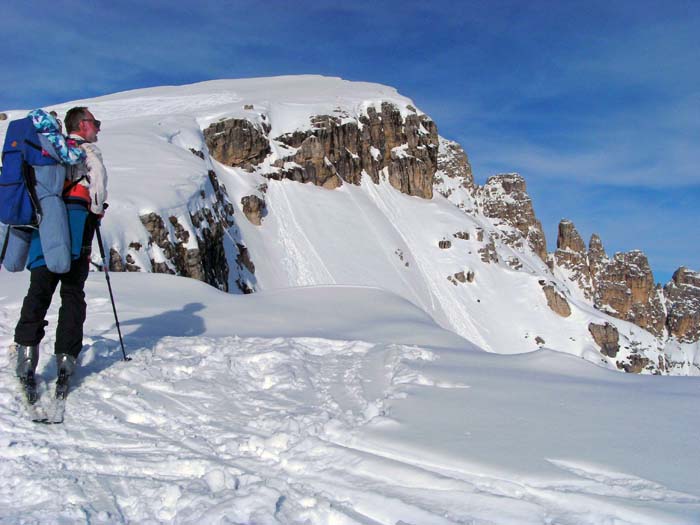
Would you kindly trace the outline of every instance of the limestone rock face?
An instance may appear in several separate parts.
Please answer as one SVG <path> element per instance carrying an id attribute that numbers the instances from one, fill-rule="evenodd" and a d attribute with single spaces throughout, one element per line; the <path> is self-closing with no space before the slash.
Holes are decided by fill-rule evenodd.
<path id="1" fill-rule="evenodd" d="M 433 191 L 441 195 L 467 214 L 478 214 L 477 195 L 480 187 L 475 184 L 471 166 L 468 158 L 462 146 L 455 142 L 439 137 L 438 158 L 438 170 L 435 174 L 433 181 Z"/>
<path id="2" fill-rule="evenodd" d="M 650 368 L 651 360 L 638 354 L 631 354 L 629 357 L 627 362 L 617 362 L 616 365 L 619 369 L 623 370 L 628 373 L 632 373 L 639 374 L 644 370 Z"/>
<path id="3" fill-rule="evenodd" d="M 226 165 L 250 169 L 264 160 L 271 150 L 267 134 L 270 128 L 266 125 L 259 126 L 245 119 L 236 119 L 232 118 L 213 123 L 203 131 L 207 146 L 212 157 Z"/>
<path id="4" fill-rule="evenodd" d="M 473 190 L 475 186 L 472 169 L 467 156 L 464 150 L 458 143 L 441 139 L 441 146 L 438 156 L 438 169 L 447 177 L 456 181 L 458 185 L 469 190 Z M 450 188 L 445 188 L 443 195 L 448 198 L 453 190 Z"/>
<path id="5" fill-rule="evenodd" d="M 134 261 L 130 251 L 141 252 L 148 247 L 148 253 L 155 253 L 152 247 L 157 247 L 158 257 L 150 256 L 151 270 L 155 273 L 166 273 L 194 278 L 207 283 L 224 291 L 229 291 L 229 278 L 230 268 L 224 247 L 224 239 L 227 230 L 235 229 L 233 216 L 234 208 L 228 197 L 225 188 L 220 186 L 214 171 L 209 171 L 208 175 L 212 193 L 211 199 L 205 199 L 202 191 L 202 201 L 196 209 L 190 209 L 188 214 L 183 217 L 169 216 L 166 221 L 160 214 L 153 212 L 142 215 L 140 219 L 149 237 L 149 246 L 145 247 L 138 243 L 131 243 L 125 258 L 114 248 L 110 249 L 110 271 L 138 271 L 142 270 Z M 246 280 L 240 277 L 235 280 L 240 290 L 245 292 L 252 290 Z"/>
<path id="6" fill-rule="evenodd" d="M 589 243 L 588 257 L 589 271 L 592 279 L 599 274 L 603 265 L 608 259 L 608 258 L 600 238 L 597 234 L 592 234 Z"/>
<path id="7" fill-rule="evenodd" d="M 109 267 L 109 271 L 122 272 L 127 271 L 126 266 L 122 260 L 121 256 L 117 250 L 113 248 L 110 248 Z"/>
<path id="8" fill-rule="evenodd" d="M 700 336 L 697 329 L 688 328 L 700 317 L 700 297 L 696 303 L 692 298 L 695 286 L 685 287 L 674 281 L 667 286 L 665 306 L 662 295 L 655 285 L 653 275 L 646 256 L 640 251 L 632 251 L 628 253 L 617 253 L 612 259 L 607 256 L 601 240 L 596 234 L 592 235 L 587 253 L 580 236 L 571 222 L 565 220 L 560 223 L 557 250 L 554 254 L 554 259 L 558 267 L 567 271 L 570 280 L 578 285 L 586 298 L 592 301 L 596 308 L 614 317 L 631 322 L 647 330 L 657 337 L 663 337 L 666 326 L 670 333 L 683 334 L 683 342 L 697 340 Z M 677 303 L 676 314 L 667 316 L 666 312 L 671 311 Z M 674 298 L 669 300 L 669 293 Z"/>
<path id="9" fill-rule="evenodd" d="M 577 283 L 583 292 L 586 298 L 593 299 L 593 285 L 591 281 L 591 271 L 586 251 L 586 247 L 580 235 L 571 221 L 565 219 L 560 222 L 558 230 L 557 249 L 554 254 L 554 258 L 558 266 L 565 269 L 569 272 L 570 279 Z"/>
<path id="10" fill-rule="evenodd" d="M 690 343 L 700 340 L 700 273 L 681 267 L 674 274 L 671 281 L 664 288 L 664 292 L 668 314 L 666 323 L 670 335 L 674 336 L 681 342 Z"/>
<path id="11" fill-rule="evenodd" d="M 663 335 L 666 316 L 659 292 L 655 287 L 653 275 L 646 256 L 640 251 L 633 251 L 626 253 L 618 253 L 610 260 L 604 261 L 600 269 L 594 278 L 595 284 L 594 304 L 596 308 L 620 319 L 629 321 L 647 330 L 659 338 Z"/>
<path id="12" fill-rule="evenodd" d="M 247 218 L 252 224 L 261 225 L 262 218 L 265 214 L 266 208 L 264 200 L 254 194 L 249 196 L 246 196 L 241 199 L 241 203 L 243 211 Z"/>
<path id="13" fill-rule="evenodd" d="M 546 239 L 540 222 L 536 217 L 531 199 L 527 193 L 525 181 L 522 176 L 515 174 L 501 174 L 489 178 L 480 193 L 480 199 L 483 212 L 486 217 L 498 219 L 515 228 L 528 242 L 531 247 L 542 260 L 546 262 L 547 256 Z M 520 241 L 519 237 L 510 237 L 506 236 L 505 241 L 509 244 L 517 246 Z"/>
<path id="14" fill-rule="evenodd" d="M 425 115 L 410 113 L 404 119 L 398 107 L 384 101 L 379 112 L 372 106 L 359 119 L 351 118 L 346 114 L 317 116 L 312 118 L 312 130 L 299 131 L 278 137 L 274 140 L 296 150 L 294 154 L 279 160 L 274 164 L 281 170 L 276 174 L 266 176 L 273 178 L 286 178 L 302 182 L 309 182 L 327 188 L 335 188 L 344 183 L 359 184 L 363 172 L 367 173 L 375 183 L 379 182 L 380 174 L 385 172 L 391 185 L 404 193 L 428 199 L 432 197 L 434 175 L 437 170 L 438 140 L 437 129 L 433 121 Z"/>
<path id="15" fill-rule="evenodd" d="M 113 246 L 110 249 L 109 270 L 117 272 L 138 272 L 142 270 L 135 262 L 131 253 L 128 253 L 124 260 L 118 251 Z M 135 242 L 129 243 L 129 249 L 137 252 L 142 249 L 142 244 Z"/>
<path id="16" fill-rule="evenodd" d="M 489 236 L 488 241 L 477 251 L 480 255 L 482 262 L 490 264 L 499 262 L 498 252 L 496 248 L 494 236 Z M 483 241 L 483 231 L 482 235 L 479 241 Z"/>
<path id="17" fill-rule="evenodd" d="M 560 222 L 558 231 L 557 248 L 558 250 L 565 251 L 577 254 L 585 254 L 586 250 L 586 247 L 580 235 L 571 221 L 565 219 Z"/>
<path id="18" fill-rule="evenodd" d="M 620 347 L 619 342 L 619 333 L 616 327 L 609 323 L 601 325 L 590 323 L 588 329 L 597 345 L 599 346 L 602 354 L 611 357 L 615 357 L 619 351 Z"/>
<path id="19" fill-rule="evenodd" d="M 548 305 L 554 312 L 563 317 L 569 317 L 571 314 L 571 309 L 565 297 L 556 290 L 554 286 L 550 284 L 542 286 L 547 300 Z"/>

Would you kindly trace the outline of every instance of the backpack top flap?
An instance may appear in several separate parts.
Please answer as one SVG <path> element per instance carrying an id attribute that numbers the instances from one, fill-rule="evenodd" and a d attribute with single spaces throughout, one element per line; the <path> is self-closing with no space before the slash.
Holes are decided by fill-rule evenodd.
<path id="1" fill-rule="evenodd" d="M 5 165 L 6 157 L 10 154 L 19 154 L 24 161 L 31 165 L 38 166 L 54 165 L 58 162 L 48 153 L 43 149 L 36 129 L 30 116 L 10 122 L 8 128 L 2 153 L 3 165 Z"/>
<path id="2" fill-rule="evenodd" d="M 40 219 L 36 209 L 39 205 L 34 193 L 33 171 L 27 168 L 31 166 L 47 166 L 56 165 L 57 161 L 42 149 L 36 129 L 30 117 L 11 121 L 8 127 L 2 153 L 2 168 L 0 172 L 0 222 L 10 225 L 36 225 Z"/>

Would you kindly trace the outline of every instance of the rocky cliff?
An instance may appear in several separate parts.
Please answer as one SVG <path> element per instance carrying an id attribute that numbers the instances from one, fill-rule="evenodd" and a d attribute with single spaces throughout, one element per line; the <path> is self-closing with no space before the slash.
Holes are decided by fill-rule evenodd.
<path id="1" fill-rule="evenodd" d="M 231 118 L 214 123 L 207 127 L 203 132 L 210 155 L 224 164 L 249 169 L 262 162 L 270 152 L 270 145 L 267 137 L 270 127 L 264 120 L 258 124 L 245 119 Z"/>
<path id="2" fill-rule="evenodd" d="M 669 333 L 683 343 L 691 343 L 700 340 L 700 273 L 681 267 L 675 272 L 671 281 L 663 289 L 668 313 L 666 323 Z"/>
<path id="3" fill-rule="evenodd" d="M 248 170 L 257 170 L 271 180 L 287 179 L 333 189 L 345 183 L 357 185 L 365 174 L 376 184 L 384 176 L 398 191 L 426 199 L 433 198 L 433 189 L 468 214 L 485 217 L 496 228 L 487 232 L 482 227 L 473 233 L 481 260 L 485 264 L 505 264 L 512 269 L 521 270 L 524 266 L 519 253 L 530 250 L 579 289 L 583 297 L 599 310 L 616 318 L 634 323 L 660 339 L 668 333 L 684 341 L 698 340 L 697 296 L 693 278 L 684 273 L 667 286 L 665 296 L 657 289 L 646 257 L 639 250 L 608 257 L 599 236 L 592 236 L 588 249 L 572 222 L 564 220 L 560 223 L 556 251 L 549 256 L 542 226 L 537 217 L 523 177 L 515 173 L 491 176 L 482 187 L 475 183 L 467 155 L 459 144 L 438 137 L 435 123 L 412 108 L 407 114 L 390 102 L 368 107 L 359 117 L 339 110 L 331 115 L 311 115 L 308 128 L 272 137 L 269 117 L 261 112 L 255 122 L 238 119 L 223 119 L 203 129 L 210 155 L 223 164 Z M 604 357 L 617 357 L 619 347 L 617 329 L 609 324 L 591 325 L 589 330 Z M 552 283 L 541 285 L 548 307 L 563 318 L 571 316 L 571 307 L 563 289 Z M 260 225 L 265 208 L 263 197 L 251 195 L 243 198 L 241 203 L 246 216 L 253 224 Z M 473 270 L 460 270 L 446 277 L 453 284 L 472 282 L 476 276 Z M 631 361 L 623 359 L 619 366 L 636 372 L 650 365 L 635 354 Z M 438 244 L 443 251 L 452 249 L 451 241 L 443 239 Z M 505 255 L 499 245 L 514 248 L 515 254 Z M 461 232 L 457 238 L 469 239 L 469 232 Z"/>
<path id="4" fill-rule="evenodd" d="M 147 233 L 148 243 L 131 242 L 125 254 L 110 247 L 109 265 L 111 271 L 151 271 L 155 273 L 165 273 L 193 278 L 207 283 L 223 291 L 249 293 L 253 290 L 254 268 L 248 260 L 246 249 L 235 226 L 233 206 L 224 187 L 220 184 L 214 171 L 208 170 L 207 180 L 198 197 L 190 202 L 186 214 L 163 216 L 155 211 L 141 215 L 140 220 Z M 228 236 L 239 238 L 232 250 L 235 254 L 235 258 L 230 265 L 224 245 Z M 138 261 L 149 261 L 148 266 Z M 231 288 L 230 283 L 235 283 L 236 289 Z"/>
<path id="5" fill-rule="evenodd" d="M 559 226 L 559 237 L 554 257 L 557 267 L 565 272 L 566 276 L 580 288 L 586 298 L 591 299 L 596 308 L 618 318 L 632 322 L 660 338 L 668 336 L 685 343 L 697 342 L 700 338 L 700 274 L 684 268 L 678 269 L 669 283 L 662 289 L 655 285 L 652 270 L 645 255 L 639 251 L 615 254 L 611 259 L 606 254 L 599 236 L 593 234 L 587 251 L 572 222 L 564 219 Z"/>
<path id="6" fill-rule="evenodd" d="M 572 222 L 567 220 L 562 220 L 558 226 L 557 248 L 553 255 L 554 262 L 559 267 L 568 271 L 568 277 L 578 285 L 587 299 L 593 299 L 594 293 L 592 278 L 593 274 L 585 244 Z M 603 250 L 601 243 L 600 250 Z"/>
<path id="7" fill-rule="evenodd" d="M 633 323 L 651 334 L 657 341 L 646 348 L 637 341 L 622 337 L 615 326 L 609 322 L 589 325 L 589 332 L 602 355 L 614 359 L 618 368 L 635 373 L 646 371 L 665 373 L 673 366 L 684 366 L 676 358 L 661 353 L 654 358 L 646 357 L 644 352 L 663 347 L 669 337 L 683 343 L 697 343 L 700 338 L 700 274 L 681 268 L 663 290 L 655 284 L 653 274 L 645 255 L 637 250 L 608 256 L 599 235 L 592 234 L 588 248 L 572 222 L 565 219 L 559 225 L 556 251 L 547 255 L 544 235 L 522 177 L 516 174 L 492 176 L 482 188 L 474 183 L 470 168 L 462 149 L 457 146 L 442 146 L 439 165 L 441 169 L 436 184 L 439 193 L 470 213 L 483 214 L 496 226 L 498 233 L 491 232 L 480 251 L 484 262 L 496 263 L 502 259 L 507 262 L 497 244 L 502 243 L 520 251 L 527 244 L 558 275 L 571 284 L 576 292 L 570 299 L 580 297 L 600 311 L 618 319 Z M 571 312 L 566 293 L 552 282 L 541 281 L 549 309 L 566 318 Z M 520 265 L 511 265 L 511 269 L 519 269 Z"/>
<path id="8" fill-rule="evenodd" d="M 344 183 L 359 184 L 364 173 L 376 183 L 383 174 L 395 188 L 406 194 L 429 199 L 433 196 L 433 178 L 437 170 L 438 142 L 437 128 L 431 119 L 410 107 L 406 115 L 392 103 L 384 102 L 377 108 L 369 106 L 364 114 L 357 116 L 350 115 L 341 110 L 331 115 L 314 115 L 310 117 L 310 128 L 304 131 L 296 131 L 276 137 L 268 137 L 270 128 L 235 119 L 227 119 L 214 123 L 203 131 L 211 156 L 225 165 L 247 168 L 254 163 L 259 163 L 272 151 L 271 142 L 278 150 L 289 152 L 274 160 L 274 170 L 267 172 L 266 177 L 278 180 L 283 178 L 305 183 L 309 182 L 328 189 L 336 188 Z"/>
<path id="9" fill-rule="evenodd" d="M 488 179 L 485 185 L 476 189 L 476 196 L 480 206 L 480 211 L 488 218 L 495 219 L 514 228 L 515 232 L 504 232 L 504 240 L 513 247 L 521 247 L 523 239 L 528 243 L 531 248 L 544 262 L 547 258 L 546 239 L 540 222 L 536 217 L 532 201 L 527 193 L 525 179 L 518 174 L 513 173 L 493 176 Z"/>
<path id="10" fill-rule="evenodd" d="M 594 302 L 595 307 L 615 317 L 629 321 L 647 330 L 657 337 L 664 336 L 665 313 L 661 295 L 655 285 L 653 275 L 646 256 L 641 251 L 632 251 L 628 253 L 618 253 L 603 264 L 599 272 L 593 276 L 595 293 Z"/>

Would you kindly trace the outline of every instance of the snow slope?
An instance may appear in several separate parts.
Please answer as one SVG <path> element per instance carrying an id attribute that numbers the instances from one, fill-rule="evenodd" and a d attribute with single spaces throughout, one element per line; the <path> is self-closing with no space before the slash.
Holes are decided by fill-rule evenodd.
<path id="1" fill-rule="evenodd" d="M 128 352 L 134 360 L 122 362 L 103 276 L 91 273 L 87 286 L 89 312 L 86 342 L 63 426 L 38 426 L 22 418 L 11 365 L 3 362 L 0 374 L 0 523 L 126 523 L 495 524 L 589 524 L 692 524 L 700 522 L 700 492 L 697 409 L 700 385 L 694 378 L 635 376 L 608 371 L 575 357 L 545 350 L 517 355 L 492 355 L 437 325 L 425 313 L 397 295 L 373 287 L 307 287 L 240 296 L 224 294 L 196 281 L 163 275 L 113 274 L 112 279 Z M 9 346 L 28 275 L 0 273 L 0 348 Z M 56 371 L 49 356 L 58 309 L 54 304 L 48 315 L 50 326 L 38 369 L 44 381 L 52 382 Z"/>
<path id="2" fill-rule="evenodd" d="M 543 347 L 575 355 L 612 369 L 640 347 L 655 367 L 661 357 L 674 362 L 671 373 L 700 375 L 700 344 L 667 346 L 633 324 L 614 319 L 598 311 L 569 288 L 565 280 L 554 276 L 528 246 L 516 251 L 498 239 L 499 231 L 489 220 L 475 212 L 465 213 L 457 204 L 470 198 L 456 189 L 451 201 L 436 193 L 432 200 L 410 197 L 395 190 L 385 179 L 376 185 L 366 176 L 359 187 L 347 184 L 335 190 L 264 178 L 274 161 L 291 152 L 274 137 L 310 128 L 313 115 L 339 115 L 352 120 L 364 114 L 368 107 L 390 102 L 407 115 L 414 103 L 388 86 L 311 75 L 253 79 L 219 80 L 185 86 L 149 88 L 52 106 L 61 114 L 75 104 L 86 104 L 103 123 L 99 141 L 109 172 L 110 209 L 102 227 L 106 244 L 147 272 L 165 259 L 161 249 L 152 242 L 140 217 L 153 212 L 161 216 L 175 238 L 167 220 L 174 217 L 188 235 L 187 249 L 197 248 L 197 235 L 190 216 L 215 198 L 206 172 L 214 170 L 236 209 L 236 232 L 225 242 L 231 268 L 235 266 L 236 242 L 245 244 L 256 269 L 252 285 L 257 292 L 300 286 L 341 284 L 379 287 L 401 296 L 428 314 L 437 323 L 488 351 L 507 354 L 527 352 Z M 270 125 L 271 154 L 254 173 L 221 165 L 209 157 L 201 130 L 222 118 L 242 118 Z M 616 358 L 603 357 L 587 328 L 590 322 L 615 324 L 621 335 L 621 351 Z M 554 282 L 573 307 L 569 318 L 558 317 L 547 305 L 541 282 Z M 241 208 L 241 197 L 259 195 L 265 198 L 267 213 L 260 227 L 248 223 Z M 500 262 L 484 263 L 479 252 L 492 238 Z M 474 272 L 474 283 L 457 284 L 452 277 L 459 272 Z M 444 251 L 437 246 L 442 239 L 451 240 L 452 248 Z M 505 262 L 515 257 L 523 267 L 516 271 Z M 469 241 L 452 237 L 456 232 L 470 233 Z M 10 119 L 25 115 L 25 111 L 8 111 Z M 8 120 L 0 122 L 0 141 L 4 136 Z M 203 159 L 191 154 L 190 148 L 204 153 Z M 229 277 L 231 290 L 236 288 L 233 272 Z M 476 240 L 480 229 L 485 235 L 483 243 Z"/>
<path id="3" fill-rule="evenodd" d="M 572 317 L 559 319 L 546 305 L 539 280 L 556 280 L 530 250 L 517 251 L 494 239 L 501 261 L 517 255 L 523 269 L 481 262 L 476 232 L 496 233 L 493 224 L 438 195 L 429 201 L 399 193 L 384 181 L 330 190 L 262 177 L 282 151 L 273 139 L 271 157 L 253 174 L 190 153 L 205 150 L 201 129 L 222 117 L 265 119 L 272 127 L 270 138 L 309 126 L 309 115 L 335 113 L 353 118 L 386 100 L 405 110 L 411 101 L 385 86 L 312 76 L 206 82 L 190 86 L 151 88 L 84 101 L 104 123 L 100 143 L 110 174 L 110 209 L 102 228 L 107 243 L 147 271 L 162 258 L 139 217 L 150 212 L 179 219 L 195 245 L 190 215 L 214 196 L 206 171 L 214 170 L 236 207 L 236 227 L 256 266 L 255 295 L 227 295 L 195 280 L 143 273 L 111 275 L 130 362 L 122 362 L 104 277 L 91 273 L 87 283 L 88 309 L 85 344 L 63 426 L 38 426 L 23 418 L 10 352 L 0 363 L 0 523 L 127 523 L 494 524 L 693 524 L 700 523 L 699 384 L 696 378 L 632 376 L 606 370 L 615 363 L 602 358 L 585 328 L 590 321 L 616 323 L 625 343 L 636 342 L 655 348 L 656 340 L 637 327 L 605 316 L 571 295 Z M 9 347 L 29 275 L 0 273 L 0 349 Z M 50 354 L 59 305 L 53 304 L 39 367 L 46 395 L 56 374 Z M 268 211 L 261 226 L 250 225 L 239 207 L 241 196 L 263 194 Z M 679 346 L 678 359 L 693 374 L 700 351 Z M 475 270 L 475 282 L 455 285 L 446 277 Z M 437 247 L 442 238 L 453 241 L 450 251 Z M 452 238 L 455 232 L 469 232 L 470 240 Z M 132 242 L 148 246 L 147 252 L 130 249 Z M 79 102 L 52 107 L 61 113 Z M 25 115 L 25 111 L 9 111 L 10 119 Z M 1 141 L 8 121 L 0 122 Z"/>

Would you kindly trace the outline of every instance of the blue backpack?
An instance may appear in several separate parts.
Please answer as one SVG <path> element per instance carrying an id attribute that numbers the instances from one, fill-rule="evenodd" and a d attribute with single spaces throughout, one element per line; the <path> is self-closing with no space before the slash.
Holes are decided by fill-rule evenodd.
<path id="1" fill-rule="evenodd" d="M 30 116 L 10 122 L 8 127 L 2 152 L 2 168 L 0 172 L 0 222 L 14 226 L 38 227 L 42 217 L 41 208 L 35 192 L 36 183 L 33 166 L 48 166 L 58 164 L 57 160 L 44 153 L 38 133 Z"/>
<path id="2" fill-rule="evenodd" d="M 0 251 L 0 264 L 10 272 L 22 271 L 27 261 L 31 241 L 35 236 L 40 241 L 43 260 L 49 270 L 55 273 L 66 273 L 71 267 L 71 243 L 67 211 L 62 196 L 66 174 L 66 166 L 81 162 L 86 156 L 82 150 L 67 143 L 56 120 L 44 110 L 38 109 L 29 113 L 27 117 L 9 123 L 2 153 L 2 170 L 0 174 L 0 221 L 8 225 Z"/>

